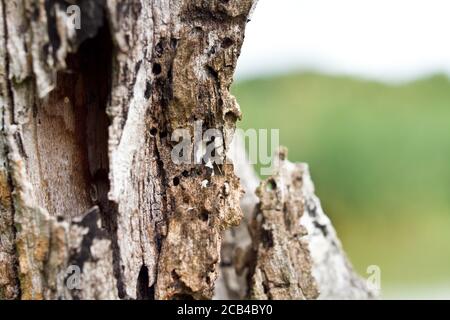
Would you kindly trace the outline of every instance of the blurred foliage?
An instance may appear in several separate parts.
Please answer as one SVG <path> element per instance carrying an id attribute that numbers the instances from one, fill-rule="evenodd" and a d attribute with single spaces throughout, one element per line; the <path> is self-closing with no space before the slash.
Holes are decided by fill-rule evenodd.
<path id="1" fill-rule="evenodd" d="M 333 220 L 348 253 L 360 273 L 364 275 L 368 265 L 375 264 L 381 266 L 383 286 L 430 284 L 444 282 L 450 285 L 450 82 L 446 76 L 439 75 L 405 84 L 391 85 L 341 76 L 331 76 L 309 73 L 302 73 L 238 82 L 232 90 L 238 100 L 244 115 L 240 127 L 245 128 L 280 128 L 281 143 L 289 148 L 290 160 L 309 163 L 318 194 L 326 211 Z"/>

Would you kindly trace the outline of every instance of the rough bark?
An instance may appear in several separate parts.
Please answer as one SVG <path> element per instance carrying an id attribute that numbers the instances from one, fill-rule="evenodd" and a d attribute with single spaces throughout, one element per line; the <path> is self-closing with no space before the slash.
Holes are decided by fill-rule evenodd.
<path id="1" fill-rule="evenodd" d="M 225 148 L 241 112 L 229 90 L 252 1 L 141 1 L 135 0 L 75 1 L 81 8 L 81 29 L 75 29 L 67 13 L 68 3 L 61 1 L 3 1 L 1 5 L 2 158 L 1 177 L 2 260 L 1 277 L 2 297 L 30 299 L 53 298 L 208 298 L 212 296 L 220 255 L 221 236 L 224 229 L 239 222 L 241 214 L 239 204 L 241 190 L 230 164 L 212 170 L 204 164 L 177 166 L 170 160 L 171 134 L 177 128 L 191 128 L 194 120 L 203 120 L 204 128 L 218 128 L 225 134 Z M 80 265 L 83 276 L 83 290 L 68 292 L 57 278 L 71 264 Z"/>
<path id="2" fill-rule="evenodd" d="M 170 138 L 176 129 L 185 128 L 195 137 L 194 123 L 201 121 L 200 134 L 209 128 L 219 129 L 224 137 L 224 150 L 229 149 L 240 110 L 229 90 L 244 36 L 245 26 L 254 4 L 254 0 L 72 0 L 0 0 L 0 197 L 0 299 L 210 299 L 213 295 L 221 257 L 222 238 L 226 230 L 239 224 L 242 216 L 240 205 L 242 188 L 232 166 L 224 154 L 222 164 L 212 165 L 207 161 L 182 165 L 172 162 L 171 153 L 176 142 Z M 291 258 L 285 267 L 291 270 L 288 293 L 253 294 L 258 298 L 314 298 L 316 294 L 311 276 L 309 251 L 304 244 L 296 241 L 298 230 L 270 230 L 281 238 L 287 236 L 297 252 L 291 252 L 287 246 L 283 252 Z M 254 274 L 254 270 L 263 270 L 273 255 L 258 249 L 267 242 L 256 221 L 253 230 L 253 264 L 249 266 L 242 249 L 242 266 Z M 227 231 L 225 245 L 224 264 L 229 267 L 229 279 L 236 276 L 232 260 L 237 245 L 234 231 Z M 76 29 L 66 8 L 73 3 L 81 7 L 81 29 Z M 81 287 L 73 289 L 68 286 L 73 265 L 81 270 Z M 295 203 L 289 213 L 294 221 L 302 216 L 295 192 L 285 204 Z M 261 214 L 269 218 L 272 203 L 263 201 Z M 247 193 L 245 211 L 254 206 L 254 197 Z M 221 280 L 220 285 L 228 295 L 231 281 Z M 251 242 L 244 228 L 245 224 L 239 229 L 245 242 Z M 246 287 L 242 275 L 235 296 Z M 266 280 L 252 276 L 254 288 Z M 336 255 L 341 254 L 339 246 L 335 246 Z M 244 183 L 251 190 L 255 183 Z"/>
<path id="3" fill-rule="evenodd" d="M 246 151 L 238 152 L 233 157 L 237 173 L 247 194 L 242 200 L 245 219 L 237 229 L 228 232 L 224 245 L 222 255 L 230 262 L 221 266 L 221 276 L 216 297 L 220 299 L 238 298 L 269 299 L 377 299 L 377 291 L 356 273 L 348 260 L 330 220 L 323 211 L 319 200 L 314 193 L 314 187 L 307 164 L 293 164 L 287 160 L 287 150 L 283 148 L 274 156 L 280 161 L 275 161 L 276 166 L 273 175 L 262 182 L 253 174 L 247 160 L 241 156 Z M 235 142 L 238 146 L 236 150 L 243 149 L 241 140 L 238 136 Z"/>

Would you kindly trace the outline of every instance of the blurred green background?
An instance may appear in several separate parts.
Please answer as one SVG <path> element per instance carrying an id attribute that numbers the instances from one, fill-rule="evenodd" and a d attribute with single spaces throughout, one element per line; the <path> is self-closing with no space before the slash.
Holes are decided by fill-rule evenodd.
<path id="1" fill-rule="evenodd" d="M 232 90 L 238 100 L 244 115 L 240 128 L 279 128 L 281 143 L 289 148 L 290 161 L 309 163 L 317 193 L 327 214 L 331 217 L 350 259 L 361 275 L 365 276 L 368 265 L 379 265 L 382 272 L 382 292 L 384 298 L 450 298 L 450 80 L 445 76 L 437 75 L 405 84 L 391 85 L 343 76 L 333 76 L 310 73 L 297 73 L 236 82 Z"/>

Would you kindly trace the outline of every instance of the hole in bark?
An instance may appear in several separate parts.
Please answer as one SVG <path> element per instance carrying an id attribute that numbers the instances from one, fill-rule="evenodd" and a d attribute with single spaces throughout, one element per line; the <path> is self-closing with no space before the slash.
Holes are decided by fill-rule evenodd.
<path id="1" fill-rule="evenodd" d="M 272 191 L 276 190 L 277 186 L 276 182 L 274 181 L 276 180 L 270 179 L 267 184 L 266 187 L 266 191 Z"/>
<path id="2" fill-rule="evenodd" d="M 157 134 L 158 130 L 154 127 L 152 129 L 151 127 L 150 133 L 153 137 L 154 136 Z"/>
<path id="3" fill-rule="evenodd" d="M 178 39 L 174 38 L 171 38 L 170 44 L 172 48 L 172 49 L 176 49 L 178 43 Z"/>
<path id="4" fill-rule="evenodd" d="M 206 70 L 209 75 L 214 79 L 217 81 L 219 79 L 219 75 L 217 71 L 212 67 L 210 66 L 206 66 Z"/>
<path id="5" fill-rule="evenodd" d="M 209 218 L 209 212 L 207 210 L 203 210 L 200 215 L 200 219 L 205 222 L 207 222 Z"/>
<path id="6" fill-rule="evenodd" d="M 267 248 L 270 248 L 274 246 L 273 236 L 271 232 L 263 229 L 261 235 L 262 243 L 263 241 L 263 246 Z"/>
<path id="7" fill-rule="evenodd" d="M 174 186 L 178 186 L 180 184 L 180 180 L 179 177 L 174 177 L 173 180 L 173 184 Z"/>
<path id="8" fill-rule="evenodd" d="M 162 68 L 160 64 L 158 63 L 154 63 L 153 66 L 152 70 L 153 74 L 157 75 L 161 74 L 162 70 Z"/>
<path id="9" fill-rule="evenodd" d="M 203 31 L 202 27 L 197 26 L 193 28 L 192 31 L 193 34 L 202 34 L 203 32 Z"/>
<path id="10" fill-rule="evenodd" d="M 238 117 L 233 111 L 229 111 L 225 114 L 224 118 L 226 122 L 232 123 L 236 123 L 238 119 Z"/>
<path id="11" fill-rule="evenodd" d="M 189 172 L 186 170 L 185 169 L 182 173 L 183 176 L 187 178 L 188 176 L 189 178 Z"/>
<path id="12" fill-rule="evenodd" d="M 155 51 L 158 56 L 161 57 L 164 52 L 164 45 L 163 41 L 159 41 L 155 47 Z"/>
<path id="13" fill-rule="evenodd" d="M 231 38 L 227 37 L 223 39 L 222 44 L 222 48 L 226 49 L 230 47 L 234 44 L 234 42 Z"/>

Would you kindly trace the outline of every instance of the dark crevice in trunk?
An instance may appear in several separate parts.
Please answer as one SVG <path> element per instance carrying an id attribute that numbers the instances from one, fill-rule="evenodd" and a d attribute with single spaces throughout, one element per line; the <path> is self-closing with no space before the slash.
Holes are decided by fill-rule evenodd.
<path id="1" fill-rule="evenodd" d="M 126 298 L 124 288 L 117 235 L 117 219 L 118 211 L 117 204 L 107 198 L 110 190 L 108 144 L 110 120 L 106 110 L 110 100 L 112 82 L 113 44 L 107 21 L 104 21 L 96 36 L 82 42 L 77 52 L 66 57 L 67 69 L 58 73 L 56 87 L 38 108 L 35 122 L 37 127 L 38 153 L 40 172 L 40 191 L 43 204 L 51 214 L 69 218 L 86 214 L 96 205 L 99 209 L 103 229 L 109 234 L 113 256 L 113 266 L 119 297 Z"/>
<path id="2" fill-rule="evenodd" d="M 149 274 L 148 276 L 149 271 L 147 267 L 143 265 L 140 270 L 137 282 L 136 295 L 137 299 L 140 300 L 154 300 L 154 286 L 149 287 Z"/>
<path id="3" fill-rule="evenodd" d="M 39 103 L 35 116 L 35 123 L 37 144 L 36 148 L 39 170 L 38 193 L 41 204 L 53 215 L 68 217 L 80 216 L 94 205 L 99 205 L 103 218 L 110 209 L 110 205 L 108 200 L 109 184 L 108 134 L 109 120 L 106 110 L 111 89 L 112 59 L 112 41 L 107 27 L 102 27 L 95 38 L 84 41 L 80 46 L 78 52 L 67 57 L 67 70 L 62 71 L 57 74 L 57 85 L 47 98 Z"/>
<path id="4" fill-rule="evenodd" d="M 118 229 L 117 217 L 118 213 L 117 203 L 109 200 L 108 195 L 110 191 L 108 141 L 110 120 L 106 112 L 106 108 L 109 102 L 111 89 L 113 53 L 113 45 L 109 28 L 106 21 L 97 36 L 84 42 L 80 47 L 79 52 L 82 70 L 87 76 L 85 100 L 87 104 L 86 127 L 87 150 L 90 180 L 90 198 L 100 209 L 102 224 L 109 234 L 112 244 L 114 273 L 117 280 L 118 297 L 126 298 L 122 274 L 122 265 L 120 259 L 120 250 L 117 237 Z"/>
<path id="5" fill-rule="evenodd" d="M 86 148 L 85 153 L 87 156 L 89 172 L 90 185 L 88 190 L 91 200 L 94 204 L 98 205 L 102 214 L 103 222 L 107 225 L 108 216 L 104 216 L 112 209 L 108 199 L 108 193 L 110 188 L 109 175 L 108 138 L 108 130 L 110 121 L 106 113 L 106 109 L 109 100 L 111 88 L 112 66 L 112 55 L 113 47 L 108 27 L 102 27 L 95 38 L 87 40 L 80 46 L 79 51 L 81 72 L 84 79 L 82 102 L 86 110 L 85 126 L 86 128 Z"/>

